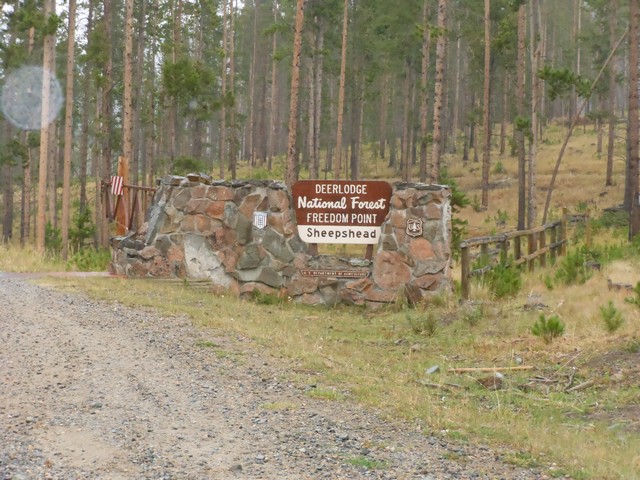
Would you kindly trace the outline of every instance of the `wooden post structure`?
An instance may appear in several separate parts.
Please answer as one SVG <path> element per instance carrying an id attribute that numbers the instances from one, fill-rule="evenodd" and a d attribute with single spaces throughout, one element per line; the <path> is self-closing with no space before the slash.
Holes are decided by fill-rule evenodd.
<path id="1" fill-rule="evenodd" d="M 116 228 L 116 236 L 121 236 L 125 234 L 129 223 L 128 220 L 128 189 L 124 188 L 121 201 L 117 202 L 118 207 L 115 212 Z M 129 162 L 126 157 L 120 156 L 118 162 L 118 176 L 123 177 L 123 184 L 128 185 L 129 169 Z"/>
<path id="2" fill-rule="evenodd" d="M 550 242 L 551 246 L 550 251 L 550 259 L 552 264 L 555 264 L 556 260 L 557 249 L 558 247 L 556 246 L 557 238 L 558 225 L 557 223 L 552 226 L 550 233 Z"/>
<path id="3" fill-rule="evenodd" d="M 535 253 L 536 251 L 536 237 L 535 233 L 530 233 L 528 236 L 528 254 L 531 255 Z M 529 272 L 533 272 L 534 270 L 535 259 L 531 258 L 528 262 L 528 268 Z"/>
<path id="4" fill-rule="evenodd" d="M 567 234 L 566 236 L 567 228 L 567 209 L 563 207 L 563 213 L 561 222 L 560 233 L 560 241 L 562 242 L 560 248 L 560 256 L 566 255 L 566 250 Z"/>
<path id="5" fill-rule="evenodd" d="M 540 255 L 540 266 L 541 268 L 545 268 L 547 264 L 546 259 L 545 246 L 546 248 L 546 228 L 543 228 L 539 235 L 539 242 L 538 246 L 539 248 L 542 252 Z"/>
<path id="6" fill-rule="evenodd" d="M 461 253 L 461 295 L 463 299 L 469 299 L 470 281 L 469 274 L 470 270 L 469 259 L 469 249 L 464 241 L 460 243 Z"/>

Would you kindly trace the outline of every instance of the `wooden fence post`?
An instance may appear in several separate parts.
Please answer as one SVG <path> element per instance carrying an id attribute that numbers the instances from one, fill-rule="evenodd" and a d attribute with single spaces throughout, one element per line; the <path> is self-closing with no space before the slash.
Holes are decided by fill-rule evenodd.
<path id="1" fill-rule="evenodd" d="M 540 232 L 539 237 L 539 249 L 544 251 L 540 254 L 540 267 L 544 268 L 545 266 L 546 268 L 546 254 L 544 250 L 546 246 L 546 228 L 545 228 Z"/>
<path id="2" fill-rule="evenodd" d="M 533 255 L 535 253 L 536 249 L 536 238 L 535 233 L 530 233 L 528 236 L 528 253 L 529 255 Z M 534 266 L 535 260 L 536 259 L 532 258 L 528 260 L 528 270 L 531 272 L 535 271 L 534 270 Z"/>
<path id="3" fill-rule="evenodd" d="M 554 223 L 551 229 L 550 234 L 550 242 L 551 246 L 550 251 L 550 259 L 552 264 L 555 264 L 556 260 L 556 254 L 557 248 L 558 248 L 556 244 L 557 240 L 557 232 L 558 224 Z"/>
<path id="4" fill-rule="evenodd" d="M 461 253 L 461 295 L 464 300 L 469 299 L 470 287 L 470 278 L 469 274 L 470 270 L 469 261 L 469 249 L 464 241 L 460 243 Z"/>
<path id="5" fill-rule="evenodd" d="M 566 236 L 567 232 L 567 218 L 568 216 L 566 208 L 563 208 L 563 212 L 560 229 L 560 241 L 562 242 L 560 246 L 560 255 L 562 256 L 566 255 L 566 244 L 567 240 Z"/>

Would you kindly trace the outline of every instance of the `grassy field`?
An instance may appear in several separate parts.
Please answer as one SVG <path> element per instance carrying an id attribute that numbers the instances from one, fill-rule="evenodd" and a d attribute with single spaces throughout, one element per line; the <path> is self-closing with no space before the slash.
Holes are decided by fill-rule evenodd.
<path id="1" fill-rule="evenodd" d="M 470 301 L 461 303 L 457 294 L 443 295 L 426 308 L 412 309 L 400 304 L 376 312 L 350 307 L 325 308 L 300 306 L 270 297 L 259 297 L 253 302 L 242 302 L 230 296 L 216 296 L 186 283 L 100 278 L 91 280 L 50 278 L 42 281 L 64 289 L 82 290 L 104 301 L 153 308 L 168 314 L 187 314 L 213 338 L 223 332 L 251 340 L 265 349 L 275 360 L 290 366 L 288 380 L 304 385 L 316 384 L 309 394 L 331 401 L 356 401 L 380 409 L 391 417 L 411 420 L 427 433 L 471 443 L 507 447 L 511 453 L 508 460 L 522 466 L 542 466 L 554 477 L 630 479 L 640 478 L 640 292 L 607 288 L 608 282 L 636 285 L 640 278 L 640 249 L 627 246 L 625 228 L 594 228 L 594 248 L 602 255 L 602 269 L 587 272 L 582 285 L 562 280 L 571 276 L 569 260 L 560 260 L 556 266 L 522 275 L 522 286 L 515 295 L 497 299 L 485 280 L 473 284 Z M 621 203 L 624 165 L 622 144 L 613 167 L 617 185 L 604 189 L 605 158 L 595 155 L 595 135 L 589 130 L 575 133 L 562 165 L 552 203 L 552 217 L 566 207 L 573 211 L 589 211 L 594 219 L 600 218 L 603 209 Z M 516 158 L 495 156 L 489 210 L 482 212 L 470 205 L 460 215 L 469 222 L 467 237 L 515 228 L 516 218 Z M 555 126 L 546 132 L 540 152 L 538 183 L 540 210 L 564 130 Z M 0 247 L 0 270 L 54 270 L 62 266 L 37 260 L 33 252 Z M 480 164 L 465 164 L 451 155 L 447 160 L 449 171 L 470 200 L 480 197 Z M 547 319 L 556 315 L 565 326 L 564 334 L 547 344 L 530 330 L 542 315 Z M 242 362 L 241 346 L 205 343 L 194 348 L 213 348 Z M 570 256 L 582 249 L 584 237 L 578 230 L 571 236 Z M 381 163 L 369 163 L 369 178 L 391 175 Z M 495 370 L 502 371 L 501 388 L 496 391 L 483 385 L 494 381 Z M 610 328 L 612 316 L 621 320 Z M 453 280 L 459 280 L 459 273 L 454 267 Z"/>

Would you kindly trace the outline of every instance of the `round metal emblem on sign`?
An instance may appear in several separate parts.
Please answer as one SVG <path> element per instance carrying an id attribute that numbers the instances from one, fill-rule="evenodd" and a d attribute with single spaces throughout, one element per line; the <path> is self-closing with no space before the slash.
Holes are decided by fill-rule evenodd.
<path id="1" fill-rule="evenodd" d="M 267 212 L 262 211 L 258 211 L 253 213 L 253 224 L 256 228 L 260 229 L 264 229 L 267 225 Z"/>
<path id="2" fill-rule="evenodd" d="M 407 235 L 414 237 L 423 236 L 423 219 L 413 219 L 407 219 L 406 224 L 406 231 Z"/>

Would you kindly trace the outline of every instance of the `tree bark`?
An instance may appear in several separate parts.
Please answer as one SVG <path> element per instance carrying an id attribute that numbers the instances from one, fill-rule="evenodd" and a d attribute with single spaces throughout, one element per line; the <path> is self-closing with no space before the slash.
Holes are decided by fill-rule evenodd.
<path id="1" fill-rule="evenodd" d="M 491 29 L 490 6 L 490 0 L 485 0 L 484 21 L 484 76 L 483 99 L 483 133 L 484 137 L 483 148 L 482 173 L 482 194 L 481 205 L 486 209 L 489 203 L 488 193 L 489 189 L 490 156 L 491 140 L 490 105 L 491 69 Z"/>
<path id="2" fill-rule="evenodd" d="M 428 85 L 428 74 L 430 46 L 430 30 L 428 20 L 428 9 L 429 1 L 423 0 L 423 21 L 422 26 L 423 30 L 422 41 L 422 53 L 420 93 L 420 157 L 419 176 L 420 182 L 426 182 L 427 178 L 427 143 L 428 95 L 427 89 Z M 454 121 L 454 129 L 457 128 Z M 453 108 L 457 110 L 457 106 Z"/>
<path id="3" fill-rule="evenodd" d="M 446 25 L 446 14 L 447 0 L 438 0 L 438 15 L 437 19 L 438 33 L 438 37 L 436 45 L 436 57 L 435 76 L 434 99 L 433 133 L 432 158 L 429 175 L 429 179 L 431 183 L 437 183 L 440 175 L 440 162 L 442 135 L 441 117 L 442 111 L 444 88 L 445 51 L 446 41 L 445 31 Z"/>
<path id="4" fill-rule="evenodd" d="M 62 218 L 61 232 L 62 246 L 62 259 L 66 261 L 68 257 L 69 250 L 70 204 L 71 168 L 73 147 L 73 92 L 74 74 L 75 30 L 76 0 L 69 0 L 68 21 L 68 36 L 67 59 L 65 111 L 64 158 L 63 183 Z"/>
<path id="5" fill-rule="evenodd" d="M 518 28 L 516 76 L 516 92 L 517 114 L 520 120 L 524 121 L 526 115 L 525 108 L 525 55 L 526 19 L 525 5 L 524 2 L 520 6 L 518 12 Z M 518 161 L 518 207 L 517 230 L 524 230 L 526 226 L 526 163 L 525 140 L 525 133 L 522 126 L 516 129 L 515 133 Z"/>
<path id="6" fill-rule="evenodd" d="M 302 34 L 304 22 L 304 6 L 305 0 L 297 0 L 294 37 L 292 68 L 291 81 L 290 102 L 289 125 L 287 155 L 286 184 L 291 192 L 292 185 L 298 180 L 298 164 L 296 143 L 297 133 L 298 100 L 299 94 L 300 64 L 302 45 Z"/>
<path id="7" fill-rule="evenodd" d="M 615 61 L 609 67 L 608 118 L 609 116 L 608 128 L 607 163 L 605 185 L 612 186 L 613 182 L 613 170 L 614 152 L 615 132 L 616 122 L 615 105 L 616 83 L 616 74 Z M 609 28 L 610 48 L 613 50 L 616 34 L 617 0 L 610 0 L 609 11 Z"/>
<path id="8" fill-rule="evenodd" d="M 55 34 L 48 34 L 44 36 L 43 59 L 42 111 L 41 119 L 40 140 L 39 176 L 38 187 L 38 196 L 36 238 L 36 245 L 37 249 L 40 253 L 44 253 L 45 249 L 46 199 L 47 201 L 47 178 L 49 159 L 49 142 L 50 126 L 48 116 L 50 105 L 50 69 L 54 62 L 55 50 Z M 45 20 L 55 13 L 55 0 L 45 0 L 44 5 L 44 16 Z"/>
<path id="9" fill-rule="evenodd" d="M 220 179 L 225 179 L 225 158 L 227 150 L 227 138 L 226 115 L 226 97 L 227 67 L 227 39 L 228 35 L 227 20 L 227 10 L 228 0 L 222 0 L 223 15 L 222 60 L 221 84 L 222 106 L 220 112 L 220 126 L 219 149 L 219 175 Z"/>
<path id="10" fill-rule="evenodd" d="M 345 90 L 346 76 L 347 45 L 348 33 L 348 0 L 344 0 L 343 9 L 342 47 L 341 54 L 341 64 L 338 99 L 337 125 L 336 146 L 334 162 L 334 179 L 340 179 L 342 164 L 342 144 Z"/>
<path id="11" fill-rule="evenodd" d="M 628 113 L 628 142 L 627 146 L 628 152 L 627 156 L 629 180 L 631 195 L 630 224 L 629 238 L 634 239 L 640 231 L 640 206 L 638 173 L 639 169 L 639 148 L 638 71 L 639 67 L 638 54 L 638 43 L 640 39 L 638 32 L 640 16 L 638 5 L 638 0 L 629 0 L 629 48 L 628 52 L 629 58 L 629 82 Z"/>

